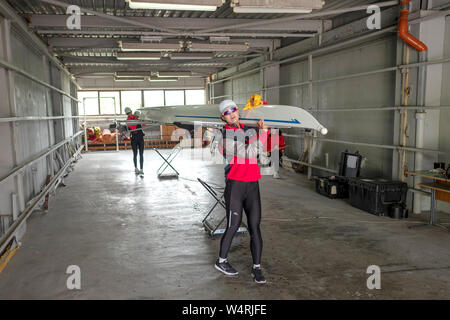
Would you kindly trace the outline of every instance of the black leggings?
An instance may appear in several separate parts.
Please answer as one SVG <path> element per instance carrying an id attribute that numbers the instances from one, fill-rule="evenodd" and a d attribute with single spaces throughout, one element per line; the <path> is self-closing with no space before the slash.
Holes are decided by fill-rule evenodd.
<path id="1" fill-rule="evenodd" d="M 143 164 L 144 160 L 143 156 L 144 148 L 144 139 L 142 138 L 132 138 L 131 140 L 131 144 L 133 152 L 133 160 L 135 168 L 137 168 L 137 154 L 139 149 L 140 161 L 140 167 L 141 171 L 143 168 Z"/>
<path id="2" fill-rule="evenodd" d="M 225 197 L 227 217 L 227 227 L 221 240 L 219 257 L 224 259 L 226 258 L 234 236 L 240 226 L 242 219 L 242 210 L 246 213 L 250 237 L 250 247 L 254 264 L 260 264 L 263 244 L 260 228 L 261 214 L 261 204 L 259 186 L 259 182 L 244 182 L 232 180 L 227 180 L 224 196 Z"/>

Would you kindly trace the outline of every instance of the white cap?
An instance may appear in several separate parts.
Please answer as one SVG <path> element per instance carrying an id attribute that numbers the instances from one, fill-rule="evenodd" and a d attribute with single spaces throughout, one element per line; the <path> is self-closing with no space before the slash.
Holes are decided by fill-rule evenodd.
<path id="1" fill-rule="evenodd" d="M 125 114 L 127 114 L 131 112 L 132 112 L 131 108 L 127 107 L 124 109 Z"/>
<path id="2" fill-rule="evenodd" d="M 141 114 L 142 113 L 138 110 L 137 109 L 134 113 L 135 116 L 139 117 Z"/>
<path id="3" fill-rule="evenodd" d="M 236 103 L 234 101 L 230 100 L 223 100 L 219 105 L 219 110 L 222 115 L 227 109 L 234 107 L 237 107 Z"/>

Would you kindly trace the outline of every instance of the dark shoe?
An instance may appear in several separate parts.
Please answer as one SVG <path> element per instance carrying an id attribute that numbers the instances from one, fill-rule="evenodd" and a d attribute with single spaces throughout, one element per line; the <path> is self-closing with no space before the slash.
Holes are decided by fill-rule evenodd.
<path id="1" fill-rule="evenodd" d="M 259 268 L 252 268 L 251 273 L 251 274 L 253 277 L 255 282 L 258 283 L 266 283 L 266 280 L 262 273 L 262 270 Z"/>
<path id="2" fill-rule="evenodd" d="M 215 268 L 223 273 L 227 275 L 236 275 L 239 273 L 227 262 L 229 261 L 222 262 L 224 263 L 219 263 L 219 259 L 218 258 L 215 264 Z"/>

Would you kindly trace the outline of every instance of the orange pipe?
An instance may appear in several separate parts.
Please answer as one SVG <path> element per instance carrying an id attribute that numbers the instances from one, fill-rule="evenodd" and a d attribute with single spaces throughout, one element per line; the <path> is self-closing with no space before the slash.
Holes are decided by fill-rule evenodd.
<path id="1" fill-rule="evenodd" d="M 400 2 L 401 8 L 399 22 L 398 33 L 401 39 L 411 46 L 419 52 L 428 50 L 427 46 L 408 32 L 408 24 L 409 8 L 410 0 L 403 0 Z"/>

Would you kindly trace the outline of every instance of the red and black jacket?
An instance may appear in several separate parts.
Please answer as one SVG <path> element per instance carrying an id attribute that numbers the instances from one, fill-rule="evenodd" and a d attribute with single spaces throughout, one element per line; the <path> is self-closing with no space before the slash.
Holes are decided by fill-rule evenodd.
<path id="1" fill-rule="evenodd" d="M 222 140 L 219 144 L 219 150 L 228 162 L 227 166 L 225 168 L 225 175 L 226 179 L 247 182 L 251 182 L 258 181 L 261 177 L 259 166 L 257 160 L 258 149 L 258 144 L 261 143 L 265 146 L 267 139 L 267 131 L 261 130 L 258 136 L 256 129 L 250 128 L 243 124 L 242 123 L 240 129 L 236 126 L 225 125 L 224 129 L 222 132 Z"/>
<path id="2" fill-rule="evenodd" d="M 140 139 L 144 137 L 144 134 L 142 130 L 136 130 L 142 128 L 143 127 L 139 124 L 134 124 L 136 125 L 130 125 L 128 126 L 129 130 L 135 130 L 137 131 L 132 131 L 131 134 L 131 138 L 136 139 Z M 138 118 L 136 116 L 132 115 L 127 117 L 127 120 L 138 120 Z"/>

